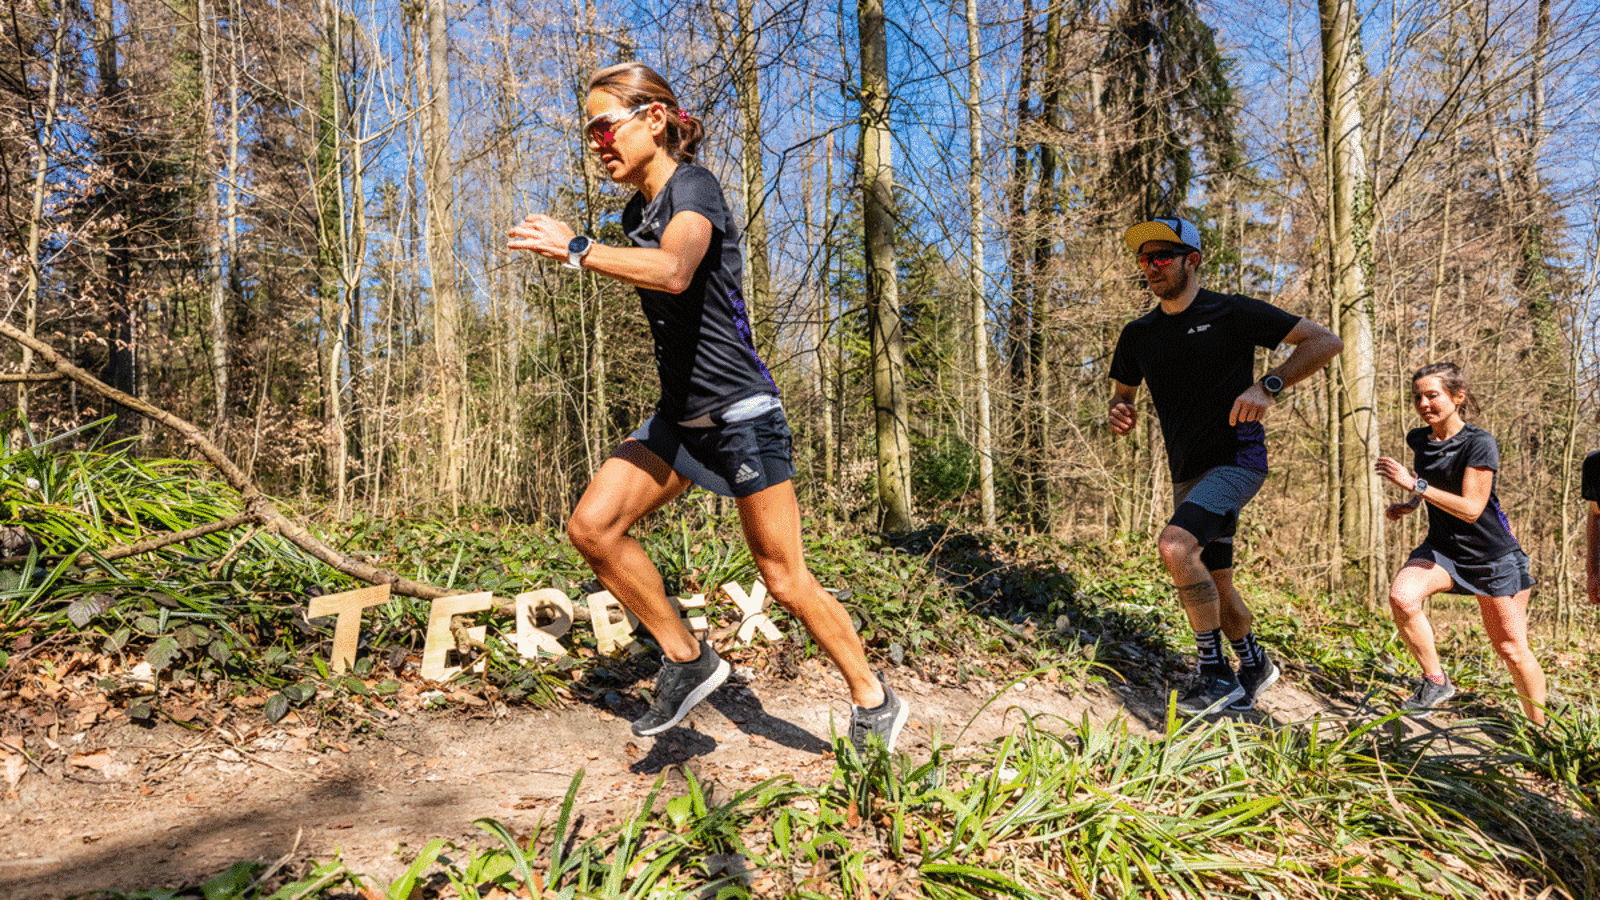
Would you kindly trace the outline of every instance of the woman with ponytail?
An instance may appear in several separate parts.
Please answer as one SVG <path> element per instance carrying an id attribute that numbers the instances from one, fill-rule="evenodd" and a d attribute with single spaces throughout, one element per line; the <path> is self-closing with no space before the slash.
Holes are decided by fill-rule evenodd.
<path id="1" fill-rule="evenodd" d="M 908 708 L 870 668 L 850 618 L 833 593 L 824 589 L 805 565 L 793 476 L 791 436 L 773 379 L 755 350 L 742 290 L 740 231 L 713 173 L 693 163 L 704 130 L 659 74 L 637 62 L 600 69 L 590 80 L 584 138 L 612 181 L 636 189 L 621 218 L 632 247 L 602 245 L 546 215 L 530 215 L 510 230 L 509 249 L 526 251 L 632 285 L 637 289 L 652 334 L 662 393 L 654 415 L 620 445 L 594 476 L 568 523 L 568 535 L 605 587 L 640 619 L 665 655 L 650 710 L 633 724 L 634 734 L 651 737 L 672 727 L 725 680 L 730 669 L 711 646 L 688 631 L 666 598 L 662 578 L 630 531 L 641 517 L 666 505 L 694 484 L 735 499 L 743 532 L 761 576 L 776 601 L 798 618 L 841 671 L 854 704 L 849 737 L 860 750 L 871 734 L 892 751 Z"/>
<path id="2" fill-rule="evenodd" d="M 1395 577 L 1390 590 L 1391 611 L 1401 635 L 1422 669 L 1423 679 L 1402 708 L 1412 715 L 1425 716 L 1456 693 L 1441 663 L 1423 602 L 1437 592 L 1475 594 L 1485 628 L 1493 647 L 1510 672 L 1524 712 L 1535 723 L 1545 722 L 1546 679 L 1528 644 L 1527 611 L 1532 584 L 1528 559 L 1513 534 L 1495 491 L 1499 464 L 1497 441 L 1486 431 L 1465 421 L 1464 416 L 1477 408 L 1462 371 L 1453 363 L 1437 363 L 1419 369 L 1412 378 L 1414 406 L 1425 425 L 1408 432 L 1407 442 L 1414 454 L 1413 470 L 1386 456 L 1376 460 L 1376 474 L 1413 495 L 1409 501 L 1388 506 L 1385 516 L 1393 522 L 1427 504 L 1428 534 Z"/>

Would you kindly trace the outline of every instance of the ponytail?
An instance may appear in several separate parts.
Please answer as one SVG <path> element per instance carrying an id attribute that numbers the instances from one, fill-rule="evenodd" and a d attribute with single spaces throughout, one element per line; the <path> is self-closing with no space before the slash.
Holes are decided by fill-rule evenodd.
<path id="1" fill-rule="evenodd" d="M 661 144 L 677 162 L 692 163 L 706 132 L 702 120 L 681 107 L 674 92 L 665 79 L 648 66 L 637 62 L 624 62 L 601 69 L 590 78 L 589 89 L 603 91 L 617 98 L 620 103 L 628 107 L 659 103 L 665 108 L 667 114 L 666 129 Z"/>

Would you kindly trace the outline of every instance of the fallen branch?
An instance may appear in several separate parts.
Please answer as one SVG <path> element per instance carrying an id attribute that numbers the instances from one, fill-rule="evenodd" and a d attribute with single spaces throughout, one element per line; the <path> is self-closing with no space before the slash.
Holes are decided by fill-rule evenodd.
<path id="1" fill-rule="evenodd" d="M 58 372 L 45 372 L 41 373 L 0 373 L 0 384 L 23 383 L 39 383 L 65 379 L 64 375 Z"/>
<path id="2" fill-rule="evenodd" d="M 437 586 L 405 578 L 393 572 L 356 560 L 324 543 L 301 525 L 284 516 L 239 467 L 196 426 L 177 416 L 108 385 L 63 359 L 53 348 L 0 319 L 0 335 L 33 351 L 36 357 L 62 376 L 107 399 L 148 418 L 175 432 L 207 461 L 237 493 L 249 519 L 292 543 L 311 556 L 339 571 L 371 584 L 388 584 L 395 593 L 429 600 L 449 596 L 451 592 Z"/>
<path id="3" fill-rule="evenodd" d="M 241 513 L 234 516 L 179 531 L 162 533 L 134 543 L 110 547 L 94 553 L 85 551 L 73 559 L 72 565 L 79 566 L 125 558 L 155 551 L 168 546 L 222 531 L 255 521 L 250 513 Z M 0 566 L 20 564 L 27 561 L 31 557 L 25 556 L 0 557 Z M 40 556 L 39 560 L 47 560 L 53 563 L 63 558 L 59 556 Z"/>

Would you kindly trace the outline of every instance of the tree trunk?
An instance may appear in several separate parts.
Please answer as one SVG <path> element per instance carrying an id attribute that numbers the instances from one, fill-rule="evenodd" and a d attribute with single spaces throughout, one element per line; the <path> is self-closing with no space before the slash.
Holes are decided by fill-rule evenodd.
<path id="1" fill-rule="evenodd" d="M 896 215 L 893 191 L 892 138 L 888 118 L 888 79 L 886 25 L 883 0 L 857 0 L 861 51 L 861 124 L 860 165 L 864 211 L 863 223 L 867 273 L 866 292 L 870 313 L 881 530 L 892 533 L 910 531 L 912 524 L 908 406 L 905 388 L 905 348 L 898 294 L 895 236 Z"/>
<path id="2" fill-rule="evenodd" d="M 451 109 L 446 10 L 444 0 L 425 0 L 423 7 L 426 60 L 425 74 L 418 87 L 424 93 L 423 140 L 426 204 L 425 244 L 433 295 L 432 318 L 437 383 L 439 387 L 438 458 L 439 487 L 454 509 L 459 508 L 464 454 L 464 366 L 459 344 L 460 313 L 454 261 L 455 221 L 453 203 L 453 165 L 450 148 L 450 119 Z"/>
<path id="3" fill-rule="evenodd" d="M 765 208 L 766 193 L 762 152 L 761 96 L 756 51 L 757 31 L 753 23 L 753 0 L 736 0 L 737 34 L 736 40 L 738 101 L 741 115 L 741 141 L 745 226 L 746 264 L 745 279 L 748 296 L 746 310 L 758 352 L 770 355 L 774 338 L 774 326 L 767 222 Z"/>
<path id="4" fill-rule="evenodd" d="M 1031 445 L 1034 431 L 1040 426 L 1032 414 L 1031 387 L 1033 379 L 1032 335 L 1036 324 L 1032 321 L 1032 295 L 1037 289 L 1037 279 L 1030 274 L 1026 249 L 1030 242 L 1034 224 L 1028 208 L 1028 188 L 1032 166 L 1026 135 L 1031 132 L 1033 116 L 1031 109 L 1032 93 L 1039 52 L 1031 0 L 1023 0 L 1021 60 L 1015 108 L 1015 141 L 1007 197 L 1010 236 L 1007 248 L 1007 267 L 1010 283 L 1005 349 L 1012 401 L 1008 405 L 1013 416 L 1012 447 L 1025 448 Z M 1034 479 L 1023 477 L 1018 479 L 1021 492 L 1018 505 L 1023 515 L 1036 521 L 1038 500 L 1033 491 Z M 1023 448 L 1011 454 L 1017 466 L 1025 470 L 1032 462 Z"/>
<path id="5" fill-rule="evenodd" d="M 843 431 L 841 395 L 837 382 L 837 374 L 842 366 L 836 358 L 835 347 L 827 346 L 827 341 L 832 325 L 829 303 L 834 244 L 832 235 L 834 218 L 830 199 L 833 181 L 834 134 L 831 130 L 825 135 L 822 218 L 822 273 L 818 299 L 820 328 L 818 352 L 821 379 L 824 426 L 823 434 L 824 474 L 825 484 L 837 485 L 841 446 L 838 436 Z M 829 378 L 830 369 L 836 377 Z"/>
<path id="6" fill-rule="evenodd" d="M 983 148 L 981 94 L 981 51 L 977 0 L 966 0 L 965 17 L 968 45 L 968 85 L 967 106 L 969 130 L 969 165 L 967 190 L 971 216 L 969 223 L 970 257 L 968 273 L 974 374 L 976 385 L 977 427 L 976 434 L 981 510 L 985 528 L 994 529 L 997 525 L 995 498 L 993 447 L 988 353 L 989 341 L 986 296 L 983 181 Z"/>
<path id="7" fill-rule="evenodd" d="M 1044 81 L 1041 87 L 1040 127 L 1037 143 L 1039 167 L 1032 218 L 1033 273 L 1027 351 L 1029 358 L 1029 379 L 1024 392 L 1033 410 L 1028 417 L 1031 426 L 1027 443 L 1028 476 L 1032 486 L 1030 516 L 1035 527 L 1044 533 L 1053 529 L 1054 501 L 1051 480 L 1049 428 L 1045 426 L 1051 406 L 1050 352 L 1047 340 L 1052 289 L 1056 282 L 1054 251 L 1059 219 L 1057 175 L 1058 153 L 1054 142 L 1061 127 L 1063 82 L 1061 37 L 1062 2 L 1052 0 L 1047 9 L 1043 46 L 1044 60 Z"/>
<path id="8" fill-rule="evenodd" d="M 26 270 L 23 306 L 24 331 L 31 338 L 37 333 L 40 280 L 39 256 L 44 228 L 44 206 L 57 112 L 60 82 L 62 36 L 66 26 L 65 15 L 56 17 L 55 29 L 51 37 L 50 66 L 42 120 L 35 125 L 35 162 L 26 243 Z M 21 380 L 16 387 L 18 425 L 28 425 L 29 403 L 29 383 Z M 26 374 L 31 368 L 34 356 L 31 347 L 22 345 L 20 372 Z"/>
<path id="9" fill-rule="evenodd" d="M 211 350 L 210 359 L 213 381 L 214 427 L 220 433 L 227 417 L 229 370 L 226 307 L 227 270 L 224 254 L 224 224 L 218 175 L 212 164 L 212 155 L 219 143 L 216 115 L 215 52 L 214 41 L 217 31 L 209 0 L 196 0 L 195 36 L 200 64 L 199 75 L 201 90 L 201 147 L 196 156 L 199 175 L 204 181 L 204 231 L 207 242 L 207 287 Z"/>
<path id="10" fill-rule="evenodd" d="M 344 499 L 346 442 L 343 403 L 343 370 L 345 309 L 343 302 L 343 248 L 342 167 L 340 157 L 341 108 L 340 99 L 340 15 L 332 0 L 323 0 L 319 5 L 321 32 L 315 155 L 312 162 L 313 194 L 317 207 L 316 279 L 321 321 L 319 356 L 322 377 L 324 474 L 326 487 L 341 505 Z"/>
<path id="11" fill-rule="evenodd" d="M 125 91 L 121 83 L 113 0 L 93 0 L 95 40 L 102 103 L 105 107 L 107 122 L 103 159 L 111 173 L 108 212 L 113 220 L 121 220 L 132 179 L 129 141 L 125 131 Z M 112 387 L 129 395 L 137 392 L 137 360 L 136 347 L 139 313 L 131 288 L 131 248 L 127 225 L 117 224 L 106 238 L 105 291 L 109 308 L 108 335 L 108 354 L 104 380 Z"/>
<path id="12" fill-rule="evenodd" d="M 1345 344 L 1339 371 L 1342 457 L 1341 480 L 1345 495 L 1341 518 L 1341 537 L 1349 583 L 1365 585 L 1369 602 L 1376 602 L 1383 575 L 1380 485 L 1371 463 L 1379 453 L 1373 306 L 1369 278 L 1372 264 L 1373 192 L 1367 169 L 1360 92 L 1364 68 L 1354 0 L 1319 0 L 1323 57 L 1322 83 L 1324 107 L 1323 140 L 1330 202 L 1329 275 L 1337 328 Z"/>

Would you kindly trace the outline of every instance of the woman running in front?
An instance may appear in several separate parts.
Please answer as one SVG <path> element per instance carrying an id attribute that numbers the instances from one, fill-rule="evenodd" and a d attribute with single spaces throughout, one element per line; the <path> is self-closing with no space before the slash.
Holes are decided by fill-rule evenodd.
<path id="1" fill-rule="evenodd" d="M 1546 679 L 1530 648 L 1527 635 L 1527 610 L 1532 584 L 1528 559 L 1514 536 L 1494 490 L 1499 463 L 1497 442 L 1486 431 L 1464 421 L 1463 414 L 1478 409 L 1462 371 L 1452 363 L 1435 363 L 1418 370 L 1413 377 L 1413 402 L 1425 425 L 1408 433 L 1407 442 L 1414 452 L 1414 472 L 1388 456 L 1376 460 L 1377 475 L 1414 494 L 1409 502 L 1388 506 L 1386 518 L 1396 521 L 1426 501 L 1429 523 L 1427 536 L 1396 576 L 1390 590 L 1390 606 L 1400 634 L 1423 670 L 1423 679 L 1403 708 L 1415 715 L 1426 715 L 1455 694 L 1455 688 L 1440 663 L 1431 626 L 1423 610 L 1424 601 L 1436 592 L 1469 593 L 1477 597 L 1485 629 L 1494 648 L 1510 672 L 1526 716 L 1535 723 L 1544 723 Z"/>
<path id="2" fill-rule="evenodd" d="M 637 521 L 680 495 L 693 484 L 735 499 L 745 539 L 768 590 L 783 607 L 797 617 L 843 674 L 854 705 L 848 738 L 860 750 L 874 734 L 892 751 L 908 708 L 870 668 L 850 617 L 834 595 L 822 587 L 805 564 L 791 457 L 791 436 L 773 379 L 755 351 L 742 291 L 740 231 L 714 175 L 693 162 L 704 133 L 701 120 L 682 107 L 665 79 L 644 64 L 623 62 L 594 73 L 586 99 L 586 142 L 613 181 L 636 189 L 621 218 L 632 247 L 603 245 L 546 215 L 531 215 L 509 230 L 509 245 L 635 286 L 653 336 L 661 393 L 654 415 L 619 446 L 594 475 L 568 523 L 568 535 L 604 587 L 640 619 L 664 653 L 650 710 L 631 725 L 636 736 L 654 736 L 672 727 L 727 679 L 729 667 L 708 643 L 692 635 L 669 602 L 659 573 L 630 531 Z"/>

